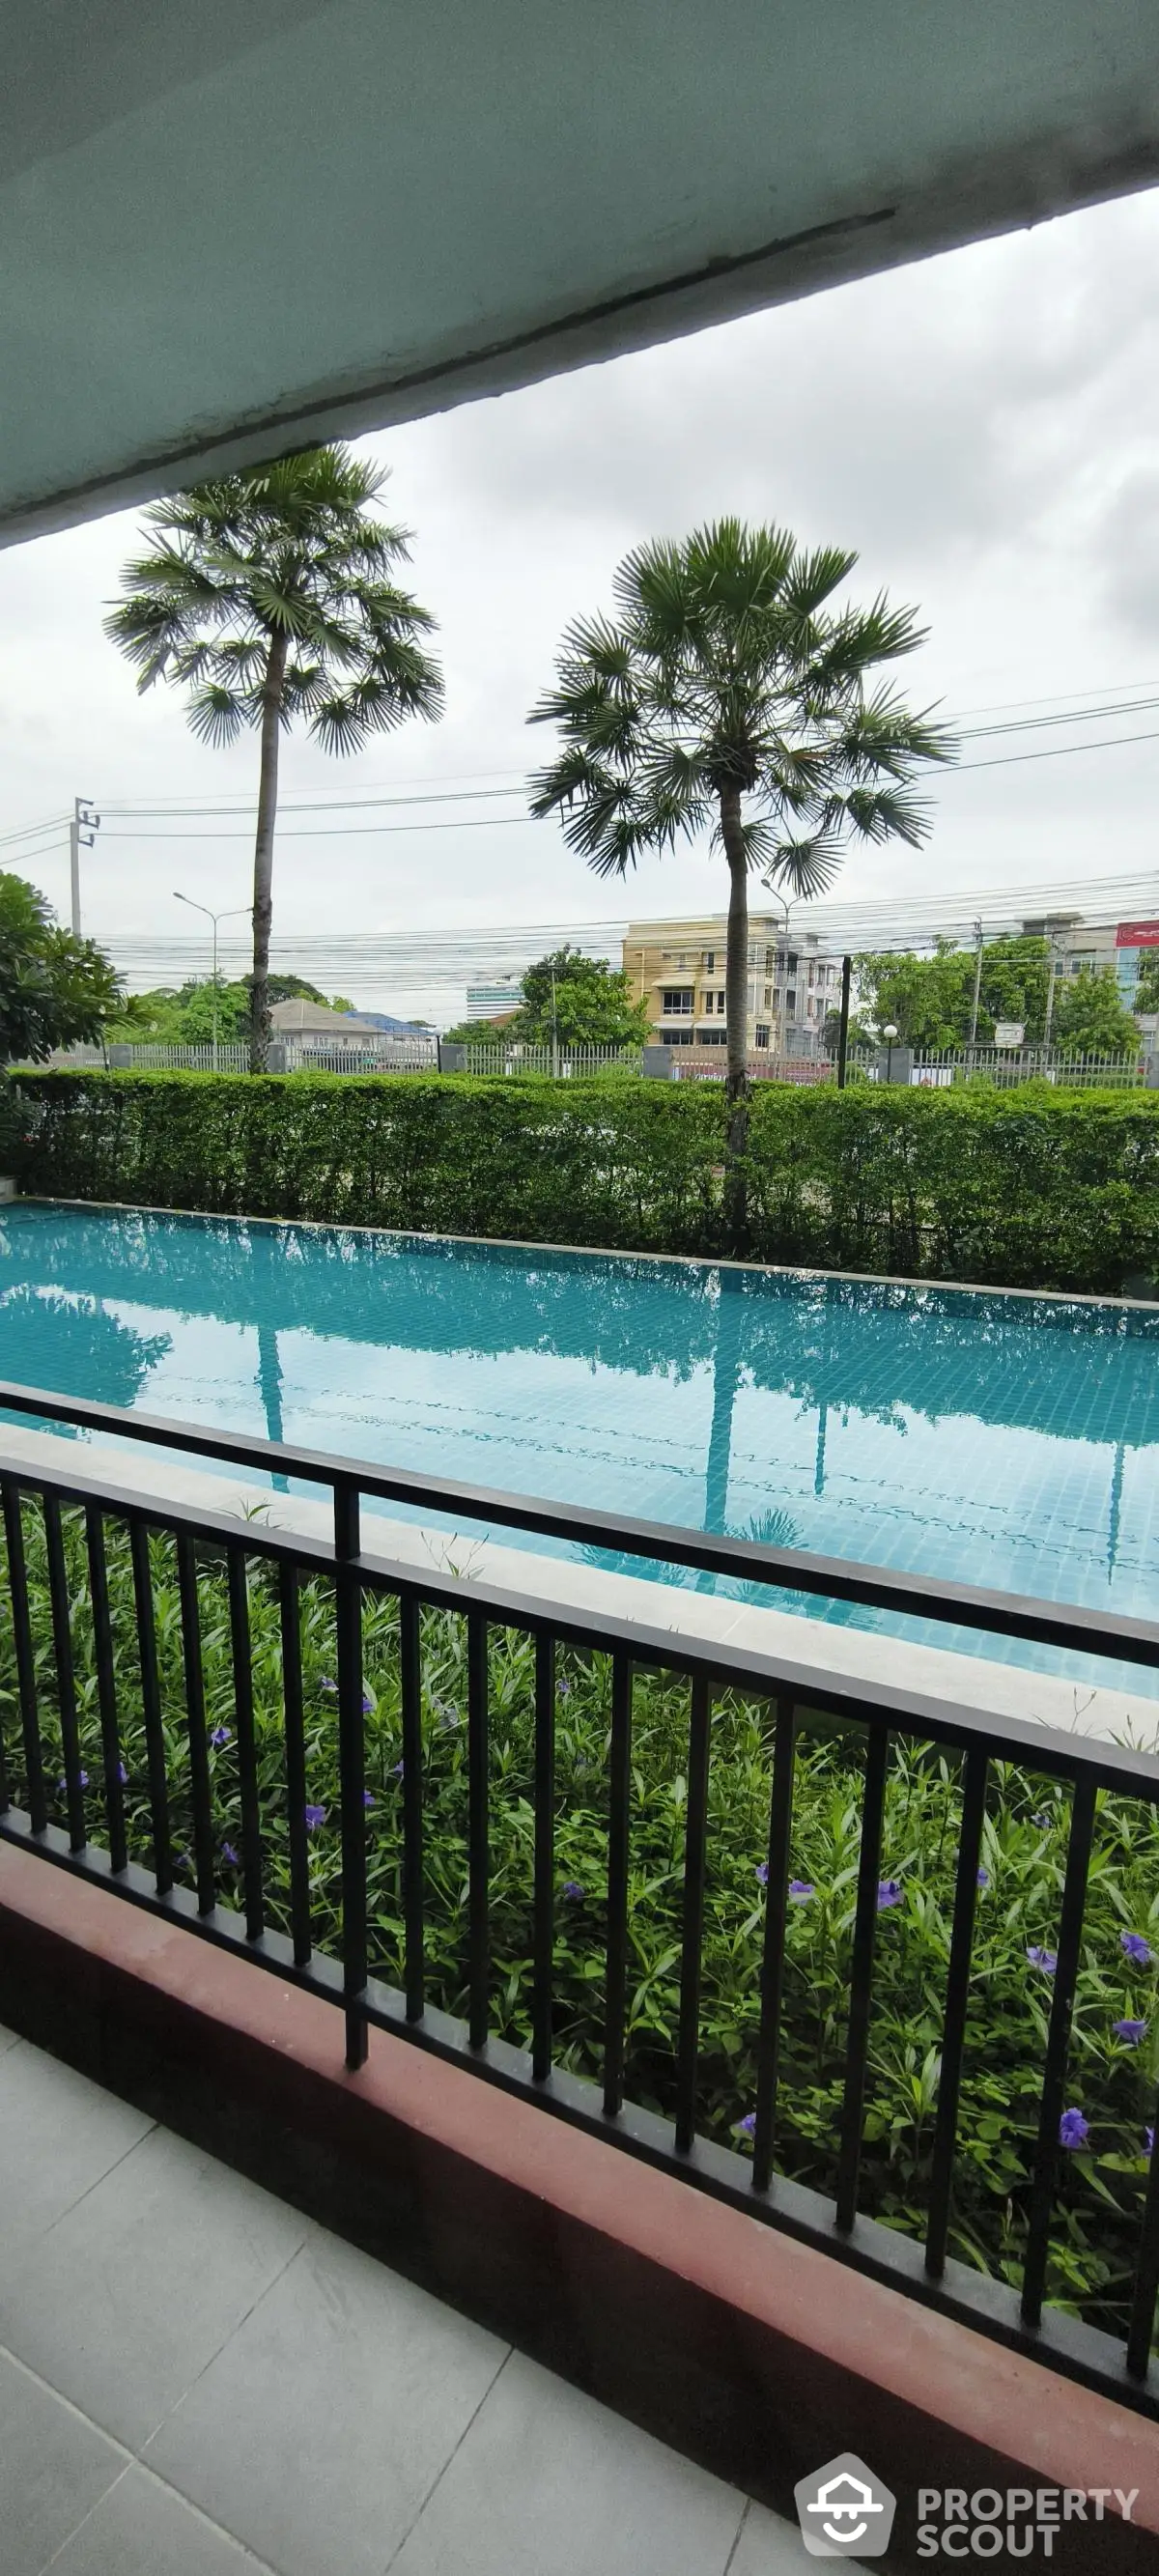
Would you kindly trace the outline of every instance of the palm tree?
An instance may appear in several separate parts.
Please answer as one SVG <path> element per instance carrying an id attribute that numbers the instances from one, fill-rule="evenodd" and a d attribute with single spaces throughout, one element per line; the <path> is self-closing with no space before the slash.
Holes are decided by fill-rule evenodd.
<path id="1" fill-rule="evenodd" d="M 923 840 L 929 815 L 909 784 L 919 763 L 950 758 L 954 745 L 869 674 L 915 649 L 924 638 L 909 609 L 894 609 L 882 595 L 866 610 L 829 605 L 857 556 L 835 546 L 805 553 L 789 532 L 728 519 L 698 531 L 681 543 L 652 541 L 627 555 L 614 577 L 616 616 L 577 620 L 566 632 L 557 660 L 557 683 L 532 710 L 530 721 L 558 724 L 564 744 L 553 764 L 531 780 L 533 814 L 562 813 L 565 838 L 601 876 L 626 873 L 642 849 L 664 850 L 711 827 L 712 845 L 722 847 L 730 877 L 726 972 L 728 1141 L 726 1193 L 731 1241 L 742 1249 L 746 1225 L 748 877 L 751 871 L 808 899 L 832 883 L 847 838 Z"/>
<path id="2" fill-rule="evenodd" d="M 126 566 L 121 582 L 128 596 L 106 619 L 106 631 L 138 668 L 141 691 L 161 678 L 190 687 L 190 727 L 207 744 L 229 743 L 247 726 L 260 731 L 260 767 L 254 867 L 251 1071 L 266 1069 L 270 1033 L 268 982 L 279 736 L 300 716 L 327 752 L 350 753 L 412 714 L 435 719 L 443 707 L 442 676 L 420 640 L 434 625 L 433 617 L 391 579 L 394 565 L 409 558 L 409 532 L 372 516 L 388 474 L 336 444 L 241 471 L 157 504 L 145 514 L 156 548 Z"/>

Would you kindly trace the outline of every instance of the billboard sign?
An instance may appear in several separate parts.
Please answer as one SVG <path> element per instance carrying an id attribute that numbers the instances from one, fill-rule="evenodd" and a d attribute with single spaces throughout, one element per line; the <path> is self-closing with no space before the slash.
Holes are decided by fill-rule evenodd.
<path id="1" fill-rule="evenodd" d="M 1159 920 L 1118 924 L 1116 935 L 1116 948 L 1159 947 Z"/>

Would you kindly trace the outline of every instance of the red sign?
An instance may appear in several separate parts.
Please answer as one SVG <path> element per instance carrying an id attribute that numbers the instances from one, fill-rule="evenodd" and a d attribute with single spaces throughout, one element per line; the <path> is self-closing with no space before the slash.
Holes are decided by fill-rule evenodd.
<path id="1" fill-rule="evenodd" d="M 1116 947 L 1121 948 L 1159 947 L 1159 920 L 1146 922 L 1123 923 L 1118 926 L 1116 934 Z"/>

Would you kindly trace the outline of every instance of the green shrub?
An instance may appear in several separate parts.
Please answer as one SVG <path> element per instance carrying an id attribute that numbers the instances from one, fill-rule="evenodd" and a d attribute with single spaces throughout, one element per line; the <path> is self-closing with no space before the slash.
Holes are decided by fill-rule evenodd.
<path id="1" fill-rule="evenodd" d="M 1090 2124 L 1083 2148 L 1061 2156 L 1049 2295 L 1091 2320 L 1122 2333 L 1146 2183 L 1159 2057 L 1155 1952 L 1159 1947 L 1159 1814 L 1148 1800 L 1118 1793 L 1100 1798 L 1065 2098 Z M 1069 1812 L 1067 1793 L 1028 1764 L 992 1766 L 963 2079 L 951 2252 L 1016 2286 L 1020 2281 L 1052 1984 L 1037 1956 L 1057 1943 Z M 920 2239 L 927 2216 L 961 1801 L 958 1761 L 895 1739 L 888 1787 L 866 2109 L 862 2207 L 881 2221 Z M 863 1783 L 864 1731 L 804 1717 L 795 1785 L 777 2147 L 779 2169 L 828 2194 L 836 2179 Z M 766 1704 L 725 1692 L 713 1709 L 698 2129 L 744 2155 L 756 2075 L 774 1713 Z M 632 1703 L 627 2099 L 672 2115 L 678 2027 L 689 1690 L 672 1674 L 637 1672 Z M 555 1827 L 554 2049 L 558 2062 L 592 2079 L 602 2074 L 608 1832 L 609 1658 L 562 1648 L 558 1659 Z M 531 2029 L 535 1648 L 531 1637 L 495 1628 L 489 1635 L 491 2012 L 495 2032 L 527 2047 Z M 425 1951 L 428 2001 L 462 2017 L 467 2001 L 467 1642 L 463 1615 L 429 1607 L 421 1614 Z M 363 1608 L 371 1972 L 397 1988 L 403 1979 L 401 1709 L 397 1606 L 376 1595 Z M 332 1955 L 339 1949 L 341 1876 L 333 1591 L 319 1579 L 300 1587 L 310 1899 L 315 1946 Z M 243 1832 L 225 1570 L 207 1554 L 198 1575 L 216 1899 L 240 1909 L 244 1901 Z M 277 1579 L 253 1562 L 248 1587 L 264 1878 L 271 1923 L 288 1931 L 291 1916 Z M 178 1884 L 192 1887 L 194 1842 L 181 1611 L 172 1541 L 151 1540 L 166 1779 Z M 127 1536 L 109 1523 L 107 1555 L 130 1857 L 151 1859 L 150 1791 Z M 64 1532 L 89 1835 L 105 1842 L 101 1727 L 82 1515 L 66 1510 Z M 43 1519 L 29 1504 L 25 1524 L 43 1757 L 53 1821 L 67 1823 Z M 0 1731 L 14 1800 L 28 1803 L 10 1616 L 0 1622 Z M 1146 2027 L 1134 2044 L 1115 2024 Z"/>
<path id="2" fill-rule="evenodd" d="M 27 1110 L 6 1072 L 0 1070 L 0 1175 L 12 1175 L 24 1161 Z"/>
<path id="3" fill-rule="evenodd" d="M 618 1078 L 554 1083 L 545 1079 L 246 1077 L 181 1074 L 30 1073 L 15 1078 L 30 1131 L 21 1177 L 32 1193 L 212 1212 L 356 1223 L 419 1231 L 716 1256 L 727 1248 L 721 1200 L 725 1110 L 720 1086 Z M 756 1260 L 1018 1286 L 1110 1291 L 1159 1280 L 1159 1096 L 1066 1092 L 1038 1083 L 1010 1092 L 761 1084 L 753 1101 L 748 1162 L 749 1252 Z"/>

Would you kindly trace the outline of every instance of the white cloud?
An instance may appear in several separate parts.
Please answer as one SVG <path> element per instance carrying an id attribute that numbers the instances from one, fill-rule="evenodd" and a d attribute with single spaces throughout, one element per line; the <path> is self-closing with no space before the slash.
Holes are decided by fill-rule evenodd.
<path id="1" fill-rule="evenodd" d="M 918 604 L 931 639 L 906 676 L 915 698 L 958 710 L 1159 678 L 1159 326 L 1154 297 L 1159 197 L 1153 193 L 400 430 L 372 443 L 393 465 L 392 505 L 416 530 L 413 585 L 439 617 L 448 679 L 448 717 L 438 730 L 412 726 L 340 769 L 300 739 L 283 753 L 284 792 L 521 773 L 544 749 L 524 725 L 567 619 L 608 601 L 614 564 L 630 544 L 733 510 L 860 550 L 853 589 L 888 589 Z M 0 829 L 66 810 L 79 789 L 102 803 L 252 792 L 254 744 L 216 755 L 195 744 L 171 693 L 140 699 L 99 624 L 135 535 L 132 515 L 29 545 L 0 558 L 0 744 L 5 790 Z M 494 828 L 280 839 L 275 923 L 307 932 L 577 920 L 623 910 L 699 908 L 717 890 L 713 865 L 692 851 L 644 867 L 626 891 L 605 888 L 561 847 L 554 829 L 519 823 Z M 1155 743 L 968 774 L 942 780 L 932 849 L 851 858 L 844 885 L 858 896 L 1140 870 L 1153 864 Z M 97 932 L 173 932 L 175 884 L 220 905 L 247 899 L 247 840 L 208 838 L 190 821 L 187 838 L 114 838 L 110 822 L 88 868 L 88 919 Z M 68 882 L 62 829 L 32 872 L 63 908 Z M 363 1000 L 389 998 L 355 971 L 349 980 Z"/>

